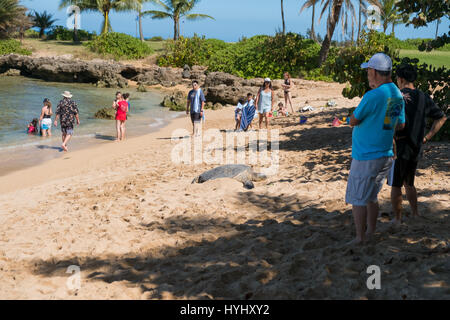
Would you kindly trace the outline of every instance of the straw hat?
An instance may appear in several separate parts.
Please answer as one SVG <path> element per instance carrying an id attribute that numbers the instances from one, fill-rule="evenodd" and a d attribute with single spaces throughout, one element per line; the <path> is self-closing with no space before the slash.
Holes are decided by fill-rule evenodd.
<path id="1" fill-rule="evenodd" d="M 67 98 L 72 98 L 73 95 L 68 91 L 63 91 L 65 92 L 61 95 Z"/>

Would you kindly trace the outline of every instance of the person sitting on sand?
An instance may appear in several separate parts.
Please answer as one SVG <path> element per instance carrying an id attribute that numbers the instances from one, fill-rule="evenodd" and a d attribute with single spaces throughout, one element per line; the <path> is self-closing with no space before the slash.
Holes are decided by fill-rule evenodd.
<path id="1" fill-rule="evenodd" d="M 285 72 L 284 75 L 284 82 L 282 85 L 282 87 L 284 91 L 285 102 L 286 108 L 287 110 L 287 106 L 288 102 L 289 102 L 291 109 L 293 115 L 294 113 L 294 111 L 292 103 L 291 95 L 290 91 L 294 83 L 291 79 L 289 72 Z"/>
<path id="2" fill-rule="evenodd" d="M 206 100 L 203 92 L 199 85 L 198 81 L 194 80 L 192 83 L 192 90 L 188 93 L 187 102 L 187 107 L 186 114 L 190 114 L 193 127 L 193 135 L 197 136 L 202 125 L 201 121 L 203 117 L 203 113 L 204 107 Z"/>
<path id="3" fill-rule="evenodd" d="M 417 78 L 417 71 L 411 64 L 398 66 L 396 73 L 397 77 L 397 83 L 402 93 L 405 100 L 406 125 L 405 129 L 396 133 L 395 138 L 395 144 L 397 151 L 397 158 L 395 161 L 392 175 L 388 181 L 391 188 L 391 203 L 395 214 L 394 223 L 401 223 L 402 217 L 402 186 L 405 186 L 406 196 L 411 207 L 413 217 L 419 216 L 417 201 L 417 193 L 414 183 L 416 170 L 422 151 L 422 145 L 428 142 L 440 129 L 444 124 L 447 119 L 444 113 L 433 101 L 428 95 L 415 88 L 414 83 Z M 425 135 L 426 122 L 426 118 L 430 118 L 434 120 L 431 130 Z"/>
<path id="4" fill-rule="evenodd" d="M 53 113 L 52 110 L 52 105 L 49 99 L 45 98 L 43 102 L 44 104 L 43 108 L 42 108 L 40 117 L 39 121 L 41 129 L 41 133 L 43 137 L 49 136 L 50 138 L 51 134 L 51 127 L 52 123 L 51 118 Z"/>
<path id="5" fill-rule="evenodd" d="M 30 134 L 37 134 L 38 130 L 38 120 L 39 119 L 35 118 L 28 124 L 27 129 L 27 133 Z"/>
<path id="6" fill-rule="evenodd" d="M 75 120 L 76 118 L 77 125 L 80 125 L 78 105 L 72 99 L 73 96 L 70 92 L 66 91 L 62 94 L 63 98 L 59 103 L 57 107 L 55 112 L 56 116 L 54 122 L 54 126 L 57 127 L 58 123 L 58 119 L 60 119 L 61 128 L 62 136 L 62 142 L 63 142 L 61 146 L 64 151 L 68 151 L 67 145 L 74 133 L 74 128 L 73 130 Z"/>
<path id="7" fill-rule="evenodd" d="M 125 140 L 126 127 L 125 126 L 127 118 L 128 108 L 128 102 L 124 99 L 125 95 L 124 96 L 120 96 L 118 101 L 116 103 L 116 117 L 115 115 L 116 125 L 117 137 L 115 141 L 121 141 Z"/>
<path id="8" fill-rule="evenodd" d="M 345 202 L 353 205 L 352 209 L 356 231 L 356 238 L 350 244 L 357 244 L 365 242 L 374 234 L 379 213 L 378 196 L 392 166 L 393 160 L 393 138 L 395 130 L 402 130 L 405 126 L 404 100 L 400 91 L 391 80 L 392 59 L 383 53 L 376 53 L 368 62 L 361 65 L 362 68 L 368 68 L 367 74 L 370 86 L 373 90 L 367 92 L 351 117 L 350 125 L 354 127 L 352 137 L 352 161 L 347 186 Z"/>
<path id="9" fill-rule="evenodd" d="M 265 120 L 266 129 L 269 129 L 269 115 L 272 111 L 274 103 L 275 96 L 274 91 L 272 87 L 272 83 L 270 78 L 265 78 L 263 85 L 259 90 L 257 95 L 255 104 L 258 106 L 259 120 L 259 129 L 261 129 L 263 120 Z"/>
<path id="10" fill-rule="evenodd" d="M 235 109 L 235 123 L 236 121 L 235 127 L 235 131 L 239 129 L 240 127 L 241 121 L 242 111 L 244 107 L 245 101 L 243 98 L 240 98 L 238 102 L 237 106 Z"/>
<path id="11" fill-rule="evenodd" d="M 279 108 L 278 108 L 277 112 L 282 115 L 284 116 L 288 116 L 288 112 L 287 109 L 281 101 L 278 105 Z"/>

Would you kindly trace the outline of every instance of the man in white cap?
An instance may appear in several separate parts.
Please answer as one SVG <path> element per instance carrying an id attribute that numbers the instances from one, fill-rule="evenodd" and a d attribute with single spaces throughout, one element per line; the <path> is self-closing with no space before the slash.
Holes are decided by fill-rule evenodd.
<path id="1" fill-rule="evenodd" d="M 373 89 L 366 93 L 351 117 L 350 124 L 354 128 L 352 138 L 352 162 L 346 192 L 346 203 L 353 204 L 353 214 L 356 230 L 356 239 L 351 242 L 357 244 L 362 243 L 369 239 L 375 232 L 379 209 L 377 196 L 393 164 L 393 138 L 395 131 L 403 129 L 405 125 L 405 104 L 401 92 L 391 80 L 392 64 L 392 59 L 383 53 L 377 53 L 368 62 L 362 64 L 361 68 L 367 69 L 369 86 Z"/>
<path id="2" fill-rule="evenodd" d="M 58 118 L 60 119 L 62 136 L 62 142 L 63 142 L 61 146 L 64 151 L 68 151 L 67 144 L 70 140 L 74 133 L 73 129 L 75 118 L 78 126 L 80 124 L 79 115 L 79 111 L 76 103 L 72 99 L 72 94 L 66 90 L 62 95 L 64 97 L 59 103 L 56 110 L 56 115 L 54 123 L 55 127 L 57 126 L 57 122 Z"/>

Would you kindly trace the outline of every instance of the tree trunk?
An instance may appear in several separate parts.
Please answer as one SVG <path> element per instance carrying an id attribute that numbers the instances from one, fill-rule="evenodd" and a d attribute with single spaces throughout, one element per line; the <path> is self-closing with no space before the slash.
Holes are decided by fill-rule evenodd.
<path id="1" fill-rule="evenodd" d="M 354 44 L 354 19 L 352 19 L 352 25 L 351 29 L 352 27 L 351 38 L 351 46 L 355 45 Z"/>
<path id="2" fill-rule="evenodd" d="M 311 35 L 312 41 L 313 39 L 316 43 L 317 42 L 317 38 L 316 38 L 314 26 L 315 16 L 315 3 L 313 4 L 312 19 L 311 31 Z"/>
<path id="3" fill-rule="evenodd" d="M 44 35 L 44 29 L 42 28 L 40 28 L 39 37 L 40 38 L 42 39 Z"/>
<path id="4" fill-rule="evenodd" d="M 395 22 L 393 22 L 392 25 L 392 30 L 391 35 L 394 35 Z"/>
<path id="5" fill-rule="evenodd" d="M 437 39 L 438 35 L 439 26 L 440 22 L 440 18 L 439 20 L 438 18 L 436 28 L 435 39 Z"/>
<path id="6" fill-rule="evenodd" d="M 143 43 L 144 40 L 143 29 L 142 23 L 142 19 L 141 10 L 139 10 L 139 27 L 140 39 Z"/>
<path id="7" fill-rule="evenodd" d="M 334 0 L 333 3 L 330 15 L 327 22 L 327 33 L 323 42 L 321 49 L 319 53 L 319 68 L 326 61 L 330 48 L 331 44 L 331 40 L 333 36 L 336 25 L 339 19 L 343 3 L 343 0 Z"/>
<path id="8" fill-rule="evenodd" d="M 178 25 L 177 20 L 178 19 L 174 18 L 174 38 L 173 38 L 175 42 L 177 40 L 178 32 L 177 27 L 178 29 Z"/>
<path id="9" fill-rule="evenodd" d="M 362 0 L 360 0 L 359 3 L 359 17 L 358 24 L 357 41 L 357 45 L 359 45 L 359 41 L 361 30 L 362 11 Z"/>
<path id="10" fill-rule="evenodd" d="M 286 31 L 285 23 L 284 10 L 284 5 L 283 0 L 281 0 L 281 9 L 282 21 L 283 35 L 285 35 Z"/>
<path id="11" fill-rule="evenodd" d="M 109 11 L 105 11 L 104 14 L 104 26 L 102 32 L 102 34 L 108 33 L 109 27 Z"/>
<path id="12" fill-rule="evenodd" d="M 383 33 L 387 34 L 386 33 L 386 32 L 388 25 L 386 19 L 383 23 Z"/>

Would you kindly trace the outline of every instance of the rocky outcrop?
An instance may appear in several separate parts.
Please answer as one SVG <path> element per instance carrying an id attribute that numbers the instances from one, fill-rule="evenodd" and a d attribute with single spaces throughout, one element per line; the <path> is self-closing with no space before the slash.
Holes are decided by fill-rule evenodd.
<path id="1" fill-rule="evenodd" d="M 186 109 L 186 96 L 183 92 L 179 91 L 177 91 L 172 94 L 168 95 L 165 96 L 161 105 L 168 108 L 172 111 L 185 111 Z"/>
<path id="2" fill-rule="evenodd" d="M 86 61 L 49 57 L 36 58 L 11 54 L 12 55 L 5 55 L 0 57 L 0 73 L 12 69 L 20 70 L 20 75 L 41 79 L 48 81 L 61 82 L 94 83 L 93 84 L 99 83 L 99 86 L 110 87 L 126 87 L 128 83 L 127 79 L 123 77 L 121 73 L 124 69 L 123 65 L 101 60 Z"/>
<path id="3" fill-rule="evenodd" d="M 248 93 L 257 94 L 259 87 L 262 83 L 264 79 L 256 79 L 246 80 L 230 74 L 219 72 L 212 72 L 207 75 L 204 86 L 206 94 L 206 100 L 215 103 L 236 105 L 241 97 L 245 98 Z"/>
<path id="4" fill-rule="evenodd" d="M 114 120 L 115 118 L 116 111 L 114 108 L 110 107 L 106 107 L 99 110 L 95 113 L 95 118 L 99 119 Z"/>

